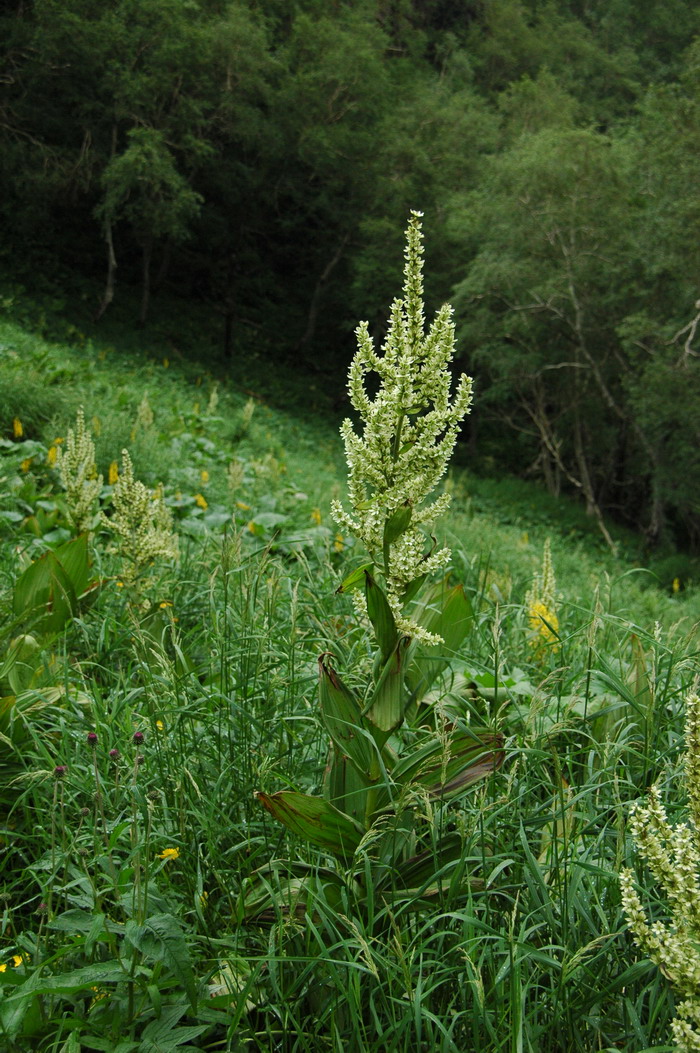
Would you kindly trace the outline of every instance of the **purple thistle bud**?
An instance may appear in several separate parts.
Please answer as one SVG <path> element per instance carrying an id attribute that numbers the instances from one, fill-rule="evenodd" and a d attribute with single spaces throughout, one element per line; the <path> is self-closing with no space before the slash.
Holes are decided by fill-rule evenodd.
<path id="1" fill-rule="evenodd" d="M 88 745 L 92 747 L 96 747 L 98 740 L 98 734 L 94 731 L 90 731 L 87 735 L 87 741 Z"/>
<path id="2" fill-rule="evenodd" d="M 133 735 L 133 742 L 138 745 L 142 743 L 144 739 L 144 734 L 140 731 L 136 731 Z"/>
<path id="3" fill-rule="evenodd" d="M 59 765 L 54 768 L 54 778 L 59 779 L 63 778 L 66 774 L 68 770 L 67 765 Z"/>
<path id="4" fill-rule="evenodd" d="M 118 761 L 121 755 L 119 749 L 114 748 L 109 751 L 109 756 L 114 762 Z"/>

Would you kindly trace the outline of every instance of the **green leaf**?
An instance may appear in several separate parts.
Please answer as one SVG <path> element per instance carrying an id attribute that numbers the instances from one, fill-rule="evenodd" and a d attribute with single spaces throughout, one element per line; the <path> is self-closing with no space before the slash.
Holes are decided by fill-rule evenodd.
<path id="1" fill-rule="evenodd" d="M 77 595 L 69 577 L 52 551 L 48 551 L 26 569 L 15 584 L 13 595 L 13 614 L 31 622 L 34 630 L 38 632 L 58 632 L 72 616 L 77 607 Z"/>
<path id="2" fill-rule="evenodd" d="M 413 784 L 423 786 L 433 797 L 455 797 L 473 783 L 491 774 L 501 766 L 504 760 L 503 739 L 500 734 L 484 730 L 454 731 L 446 747 L 437 737 L 431 737 L 431 741 L 398 761 L 392 772 L 393 779 L 401 785 L 407 786 Z"/>
<path id="3" fill-rule="evenodd" d="M 412 642 L 409 637 L 401 636 L 383 668 L 369 703 L 364 714 L 377 729 L 388 734 L 401 724 L 408 701 L 405 690 L 404 679 L 406 656 L 410 655 Z"/>
<path id="4" fill-rule="evenodd" d="M 169 914 L 162 914 L 150 916 L 142 926 L 131 920 L 127 921 L 125 928 L 125 938 L 146 958 L 166 966 L 183 987 L 194 1011 L 196 1007 L 196 985 L 190 956 L 184 934 L 176 918 Z"/>
<path id="5" fill-rule="evenodd" d="M 389 562 L 390 546 L 395 541 L 408 529 L 412 518 L 412 506 L 407 502 L 403 502 L 389 517 L 385 523 L 383 538 L 383 552 L 385 567 Z"/>
<path id="6" fill-rule="evenodd" d="M 445 659 L 459 651 L 474 622 L 474 610 L 461 584 L 449 589 L 444 581 L 426 589 L 417 610 L 411 612 L 411 616 L 426 630 L 441 637 L 444 643 L 421 648 L 421 655 L 410 664 L 406 674 L 406 684 L 414 702 L 419 702 L 430 688 L 439 674 L 445 667 Z"/>
<path id="7" fill-rule="evenodd" d="M 350 862 L 365 832 L 361 825 L 324 799 L 292 791 L 281 791 L 271 795 L 257 791 L 256 796 L 265 809 L 289 829 L 311 843 L 339 857 L 346 863 Z"/>
<path id="8" fill-rule="evenodd" d="M 319 700 L 321 717 L 328 733 L 341 754 L 347 756 L 366 780 L 370 780 L 370 773 L 375 765 L 376 747 L 362 717 L 360 704 L 329 663 L 330 654 L 324 653 L 319 658 Z"/>
<path id="9" fill-rule="evenodd" d="M 373 563 L 367 563 L 358 567 L 347 576 L 336 590 L 336 594 L 343 594 L 358 588 L 365 587 L 365 572 L 372 572 L 374 565 Z"/>
<path id="10" fill-rule="evenodd" d="M 367 569 L 364 574 L 365 580 L 365 591 L 368 615 L 374 630 L 377 643 L 380 650 L 382 663 L 386 663 L 396 646 L 398 638 L 398 634 L 394 617 L 386 597 L 383 591 L 372 577 Z"/>

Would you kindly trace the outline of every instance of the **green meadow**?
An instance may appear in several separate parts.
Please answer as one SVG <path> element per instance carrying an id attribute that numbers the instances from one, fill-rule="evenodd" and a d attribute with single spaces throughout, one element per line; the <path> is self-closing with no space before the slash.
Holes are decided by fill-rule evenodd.
<path id="1" fill-rule="evenodd" d="M 347 582 L 368 557 L 329 514 L 332 499 L 348 500 L 338 412 L 323 397 L 251 354 L 217 377 L 163 344 L 151 331 L 109 343 L 81 333 L 7 320 L 0 325 L 0 605 L 0 713 L 2 917 L 0 1045 L 9 1051 L 153 1053 L 174 1050 L 530 1051 L 671 1050 L 674 986 L 633 943 L 621 904 L 620 872 L 631 867 L 646 911 L 662 921 L 670 909 L 629 835 L 629 810 L 657 783 L 674 822 L 683 818 L 684 718 L 698 663 L 700 599 L 691 561 L 682 555 L 648 566 L 638 537 L 614 527 L 614 555 L 578 505 L 520 481 L 476 476 L 460 448 L 444 482 L 453 502 L 435 530 L 452 551 L 449 565 L 437 577 L 459 608 L 457 630 L 445 614 L 422 616 L 444 639 L 427 647 L 417 710 L 400 743 L 380 738 L 383 773 L 372 783 L 361 837 L 346 778 L 344 797 L 331 795 L 345 748 L 359 771 L 372 716 L 383 725 L 377 699 L 355 713 L 387 624 L 372 606 L 374 581 L 366 574 L 368 608 L 353 602 Z M 93 462 L 79 484 L 92 486 L 93 502 L 78 523 L 61 468 L 79 445 L 81 410 Z M 118 535 L 119 493 L 130 464 L 144 501 L 142 521 Z M 282 802 L 314 802 L 296 823 L 279 819 Z"/>

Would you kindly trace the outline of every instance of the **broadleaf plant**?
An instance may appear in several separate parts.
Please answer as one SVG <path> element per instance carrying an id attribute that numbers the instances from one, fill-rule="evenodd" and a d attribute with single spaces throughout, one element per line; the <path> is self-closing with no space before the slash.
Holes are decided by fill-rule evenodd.
<path id="1" fill-rule="evenodd" d="M 471 605 L 461 586 L 430 580 L 450 559 L 449 549 L 439 547 L 430 530 L 449 505 L 448 493 L 432 496 L 447 468 L 461 423 L 471 404 L 471 379 L 460 375 L 453 393 L 449 366 L 455 351 L 451 307 L 444 305 L 425 334 L 423 303 L 423 251 L 420 213 L 412 213 L 407 232 L 403 298 L 395 300 L 382 354 L 376 353 L 365 322 L 357 328 L 358 349 L 349 371 L 349 394 L 362 426 L 359 434 L 348 418 L 341 427 L 348 467 L 349 512 L 335 501 L 331 511 L 340 528 L 362 542 L 370 558 L 345 577 L 337 592 L 351 595 L 375 642 L 374 662 L 361 692 L 342 680 L 328 651 L 319 657 L 319 704 L 321 721 L 331 741 L 322 798 L 290 790 L 258 794 L 259 802 L 288 829 L 334 857 L 356 893 L 371 880 L 373 897 L 431 902 L 447 868 L 456 868 L 462 888 L 473 880 L 464 867 L 454 831 L 435 838 L 424 816 L 434 802 L 452 801 L 503 764 L 502 736 L 470 725 L 465 715 L 441 708 L 441 693 L 431 690 L 449 661 L 446 655 L 460 650 L 474 621 Z M 268 918 L 275 904 L 267 867 L 242 894 L 242 915 Z M 290 862 L 288 884 L 301 896 L 310 889 Z M 378 393 L 371 399 L 366 379 L 371 372 L 379 377 Z"/>

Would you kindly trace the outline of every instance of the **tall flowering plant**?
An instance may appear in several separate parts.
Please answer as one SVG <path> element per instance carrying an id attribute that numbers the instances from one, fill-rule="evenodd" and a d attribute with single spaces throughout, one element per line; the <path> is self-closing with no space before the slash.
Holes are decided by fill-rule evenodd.
<path id="1" fill-rule="evenodd" d="M 412 213 L 407 232 L 403 296 L 393 304 L 387 337 L 381 353 L 376 352 L 365 322 L 357 328 L 358 349 L 349 371 L 349 395 L 359 418 L 357 428 L 348 418 L 341 427 L 348 467 L 349 510 L 335 501 L 331 511 L 342 532 L 354 535 L 367 551 L 368 560 L 347 576 L 337 592 L 351 594 L 375 641 L 373 668 L 362 691 L 350 688 L 337 672 L 331 652 L 319 656 L 319 701 L 321 718 L 331 742 L 323 798 L 289 790 L 257 795 L 261 804 L 285 826 L 346 864 L 359 869 L 354 881 L 366 880 L 366 859 L 380 860 L 384 871 L 372 875 L 374 895 L 399 885 L 405 890 L 430 889 L 437 858 L 421 851 L 420 816 L 430 812 L 430 803 L 454 798 L 503 763 L 500 736 L 472 726 L 458 713 L 440 711 L 439 692 L 428 692 L 445 666 L 444 655 L 462 646 L 474 616 L 463 588 L 432 579 L 448 563 L 451 553 L 429 534 L 433 524 L 448 508 L 449 494 L 432 495 L 446 470 L 461 423 L 471 404 L 471 380 L 462 374 L 453 390 L 449 366 L 456 350 L 451 307 L 444 305 L 426 333 L 423 305 L 423 251 L 420 213 Z M 436 850 L 441 866 L 460 855 L 458 838 L 450 837 Z M 374 372 L 380 381 L 376 394 L 371 397 L 367 377 Z M 261 907 L 255 892 L 248 900 L 248 915 Z"/>
<path id="2" fill-rule="evenodd" d="M 688 800 L 688 822 L 674 827 L 669 823 L 658 786 L 652 787 L 645 805 L 638 805 L 633 809 L 630 820 L 631 831 L 639 854 L 650 870 L 656 889 L 662 891 L 668 903 L 669 921 L 652 921 L 648 916 L 637 891 L 631 870 L 623 869 L 620 878 L 623 910 L 633 939 L 638 948 L 659 967 L 678 995 L 677 1014 L 671 1026 L 675 1048 L 681 1053 L 690 1053 L 700 1050 L 700 696 L 693 690 L 686 700 L 686 725 L 685 782 Z"/>

